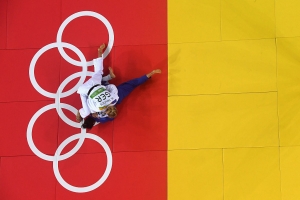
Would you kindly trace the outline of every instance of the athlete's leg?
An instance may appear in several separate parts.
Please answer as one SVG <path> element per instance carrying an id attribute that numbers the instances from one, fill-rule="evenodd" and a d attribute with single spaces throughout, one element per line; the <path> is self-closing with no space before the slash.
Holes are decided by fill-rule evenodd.
<path id="1" fill-rule="evenodd" d="M 117 86 L 119 99 L 117 103 L 118 104 L 120 104 L 126 96 L 127 96 L 138 86 L 142 84 L 147 81 L 150 77 L 157 73 L 161 73 L 161 71 L 160 69 L 156 69 L 145 75 L 141 77 L 137 78 L 131 80 L 121 84 L 122 85 Z"/>
<path id="2" fill-rule="evenodd" d="M 157 73 L 161 73 L 161 70 L 159 69 L 155 69 L 157 70 L 154 70 L 147 74 L 146 76 L 149 78 L 155 74 Z"/>

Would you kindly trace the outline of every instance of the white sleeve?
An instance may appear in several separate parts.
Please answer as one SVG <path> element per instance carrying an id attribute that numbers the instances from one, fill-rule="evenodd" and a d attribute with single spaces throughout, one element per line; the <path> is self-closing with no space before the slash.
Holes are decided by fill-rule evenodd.
<path id="1" fill-rule="evenodd" d="M 91 78 L 87 80 L 84 84 L 79 87 L 77 93 L 82 94 L 86 94 L 86 96 L 88 92 L 91 87 L 97 84 L 101 84 L 103 71 L 103 67 L 102 63 L 103 61 L 102 57 L 93 60 L 94 64 L 95 69 L 97 64 L 97 66 L 102 66 L 100 68 L 96 67 L 98 68 L 98 71 L 95 71 L 95 72 Z"/>
<path id="2" fill-rule="evenodd" d="M 82 103 L 82 107 L 79 111 L 80 114 L 82 118 L 84 118 L 88 116 L 91 112 L 91 111 L 87 104 L 87 100 L 88 96 L 87 94 L 90 88 L 95 85 L 97 84 L 101 84 L 103 71 L 103 57 L 99 57 L 99 58 L 93 60 L 95 73 L 94 73 L 92 77 L 81 86 L 78 88 L 77 93 L 80 94 L 81 101 Z"/>
<path id="3" fill-rule="evenodd" d="M 103 57 L 99 57 L 99 58 L 93 60 L 95 74 L 94 72 L 93 76 L 86 82 L 90 82 L 93 85 L 97 84 L 101 84 L 103 71 Z"/>
<path id="4" fill-rule="evenodd" d="M 97 57 L 99 58 L 93 59 L 94 71 L 95 72 L 101 71 L 103 75 L 103 57 Z"/>
<path id="5" fill-rule="evenodd" d="M 112 79 L 109 73 L 108 75 L 103 77 L 102 80 L 103 81 L 108 81 Z"/>
<path id="6" fill-rule="evenodd" d="M 80 94 L 81 101 L 82 103 L 82 107 L 79 111 L 80 114 L 82 118 L 84 118 L 88 116 L 91 112 L 87 104 L 87 97 L 89 97 L 85 94 Z"/>

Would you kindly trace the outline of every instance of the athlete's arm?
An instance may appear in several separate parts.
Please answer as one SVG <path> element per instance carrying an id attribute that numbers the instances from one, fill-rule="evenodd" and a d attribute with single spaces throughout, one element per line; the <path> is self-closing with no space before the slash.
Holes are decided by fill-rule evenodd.
<path id="1" fill-rule="evenodd" d="M 77 122 L 81 122 L 83 119 L 80 115 L 79 111 L 78 110 L 76 117 Z"/>
<path id="2" fill-rule="evenodd" d="M 80 94 L 81 101 L 82 103 L 82 107 L 79 111 L 81 117 L 84 118 L 88 116 L 91 112 L 87 104 L 87 95 L 83 94 Z"/>

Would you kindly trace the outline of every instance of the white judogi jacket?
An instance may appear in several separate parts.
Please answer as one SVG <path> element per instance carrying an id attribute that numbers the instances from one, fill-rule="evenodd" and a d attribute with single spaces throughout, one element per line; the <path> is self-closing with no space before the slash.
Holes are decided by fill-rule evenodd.
<path id="1" fill-rule="evenodd" d="M 78 88 L 77 93 L 80 94 L 81 101 L 82 103 L 82 107 L 79 111 L 80 114 L 82 118 L 86 118 L 89 114 L 98 112 L 102 111 L 99 109 L 104 106 L 103 112 L 105 109 L 105 105 L 101 104 L 102 100 L 107 100 L 103 98 L 101 99 L 100 92 L 97 96 L 94 95 L 94 99 L 89 98 L 88 96 L 88 92 L 90 88 L 97 84 L 101 85 L 101 81 L 107 81 L 111 79 L 110 75 L 106 76 L 102 78 L 103 70 L 103 57 L 99 57 L 101 58 L 94 59 L 93 62 L 94 62 L 95 74 L 86 82 L 81 86 Z M 111 96 L 115 100 L 113 104 L 111 105 L 113 105 L 119 100 L 118 91 L 115 85 L 111 84 L 110 84 L 106 86 L 98 86 L 93 89 L 90 93 L 90 96 L 98 89 L 101 87 L 109 93 L 106 97 Z M 108 94 L 103 91 L 104 93 L 102 94 Z M 95 101 L 96 99 L 97 97 L 97 101 Z"/>

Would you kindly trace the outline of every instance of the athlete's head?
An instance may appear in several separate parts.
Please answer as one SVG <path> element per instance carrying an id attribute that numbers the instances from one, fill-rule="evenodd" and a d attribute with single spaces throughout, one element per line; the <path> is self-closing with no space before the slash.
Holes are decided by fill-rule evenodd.
<path id="1" fill-rule="evenodd" d="M 87 129 L 91 129 L 94 125 L 96 121 L 95 120 L 92 116 L 91 117 L 90 115 L 86 117 L 83 122 L 82 127 L 83 128 Z"/>
<path id="2" fill-rule="evenodd" d="M 110 118 L 115 118 L 117 116 L 118 112 L 116 107 L 114 106 L 109 106 L 106 110 L 105 112 L 108 116 Z"/>

